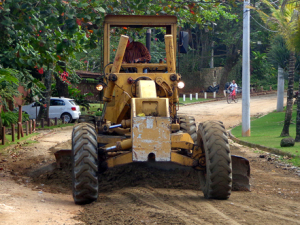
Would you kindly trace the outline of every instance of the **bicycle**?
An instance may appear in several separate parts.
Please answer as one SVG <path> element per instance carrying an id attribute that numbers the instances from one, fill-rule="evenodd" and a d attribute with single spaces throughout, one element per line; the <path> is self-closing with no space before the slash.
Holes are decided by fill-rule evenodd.
<path id="1" fill-rule="evenodd" d="M 236 104 L 238 101 L 238 99 L 236 97 L 235 91 L 233 92 L 234 91 L 230 92 L 228 93 L 230 93 L 227 97 L 227 103 L 230 104 L 233 100 Z"/>

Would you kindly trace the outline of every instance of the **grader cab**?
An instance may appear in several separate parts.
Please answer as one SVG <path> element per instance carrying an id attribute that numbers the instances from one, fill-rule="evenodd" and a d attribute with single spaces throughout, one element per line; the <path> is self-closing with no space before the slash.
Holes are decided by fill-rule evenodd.
<path id="1" fill-rule="evenodd" d="M 72 170 L 73 196 L 76 204 L 87 204 L 97 199 L 99 181 L 98 174 L 106 170 L 120 165 L 137 162 L 170 163 L 191 167 L 199 171 L 201 187 L 206 198 L 225 199 L 230 198 L 233 182 L 245 189 L 249 189 L 249 181 L 250 169 L 248 160 L 241 157 L 231 156 L 226 130 L 221 121 L 208 121 L 200 123 L 197 129 L 194 117 L 177 114 L 179 106 L 179 97 L 178 90 L 181 80 L 181 75 L 176 72 L 177 17 L 172 16 L 106 16 L 104 24 L 104 58 L 105 74 L 100 78 L 104 89 L 103 98 L 104 105 L 101 119 L 94 124 L 88 123 L 80 123 L 74 127 L 72 134 Z M 121 35 L 113 64 L 110 64 L 110 36 L 112 27 L 140 28 L 163 27 L 166 32 L 164 36 L 166 57 L 166 63 L 159 62 L 143 63 L 124 63 L 123 59 L 129 36 Z M 128 72 L 127 68 L 134 72 Z M 147 69 L 147 73 L 143 72 Z"/>

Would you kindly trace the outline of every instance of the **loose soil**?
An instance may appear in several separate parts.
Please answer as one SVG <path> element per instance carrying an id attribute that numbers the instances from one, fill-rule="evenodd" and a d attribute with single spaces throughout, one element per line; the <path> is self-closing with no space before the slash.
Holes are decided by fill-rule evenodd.
<path id="1" fill-rule="evenodd" d="M 232 154 L 243 156 L 249 159 L 251 167 L 251 192 L 232 192 L 231 197 L 226 201 L 206 200 L 199 188 L 199 180 L 197 172 L 187 169 L 162 170 L 151 165 L 139 164 L 133 164 L 115 168 L 100 175 L 100 193 L 97 201 L 89 205 L 79 206 L 74 204 L 71 194 L 71 183 L 70 168 L 57 169 L 53 154 L 57 149 L 70 149 L 71 128 L 58 131 L 45 131 L 39 136 L 34 138 L 40 142 L 26 146 L 19 145 L 9 150 L 7 155 L 0 155 L 0 224 L 127 224 L 300 224 L 300 178 L 297 173 L 297 168 L 287 167 L 268 154 L 231 142 L 231 148 Z M 241 102 L 228 104 L 225 100 L 216 102 L 182 107 L 179 112 L 195 116 L 197 123 L 207 120 L 222 120 L 227 128 L 237 125 L 241 120 Z M 251 97 L 251 115 L 256 116 L 272 111 L 276 108 L 276 95 Z"/>

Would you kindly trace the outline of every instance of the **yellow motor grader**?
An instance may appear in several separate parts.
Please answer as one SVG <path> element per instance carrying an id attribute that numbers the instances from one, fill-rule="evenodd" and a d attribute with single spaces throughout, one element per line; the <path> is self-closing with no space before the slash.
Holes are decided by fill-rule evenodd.
<path id="1" fill-rule="evenodd" d="M 249 189 L 250 166 L 248 160 L 241 157 L 231 155 L 226 131 L 222 122 L 218 121 L 211 121 L 201 122 L 197 129 L 194 117 L 177 114 L 179 106 L 179 99 L 178 88 L 182 87 L 181 75 L 176 72 L 177 17 L 171 16 L 117 16 L 107 15 L 104 22 L 104 58 L 105 74 L 101 77 L 102 83 L 98 88 L 103 90 L 103 98 L 104 106 L 101 118 L 93 124 L 89 123 L 80 123 L 74 127 L 72 134 L 72 170 L 73 196 L 76 204 L 85 204 L 96 200 L 98 196 L 98 187 L 99 183 L 98 174 L 108 169 L 121 165 L 135 162 L 172 163 L 194 168 L 200 172 L 200 184 L 205 198 L 228 199 L 234 185 L 243 189 Z M 166 63 L 123 63 L 123 58 L 128 40 L 128 36 L 121 35 L 113 63 L 110 65 L 110 36 L 112 28 L 118 27 L 141 28 L 161 27 L 165 28 L 165 41 Z M 128 73 L 128 68 L 135 72 Z"/>

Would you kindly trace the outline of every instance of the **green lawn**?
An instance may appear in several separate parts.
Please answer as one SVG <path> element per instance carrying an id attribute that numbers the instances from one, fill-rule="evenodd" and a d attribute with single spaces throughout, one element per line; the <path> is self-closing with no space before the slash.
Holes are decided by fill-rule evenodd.
<path id="1" fill-rule="evenodd" d="M 294 147 L 284 147 L 284 148 L 280 146 L 280 142 L 283 137 L 280 137 L 281 132 L 283 127 L 283 124 L 285 116 L 285 112 L 273 112 L 269 114 L 257 119 L 251 121 L 251 137 L 241 137 L 242 131 L 242 126 L 237 126 L 231 131 L 234 136 L 240 139 L 248 142 L 265 146 L 279 149 L 282 151 L 291 153 L 300 157 L 300 143 L 296 143 Z M 294 106 L 292 123 L 290 126 L 290 133 L 291 137 L 295 137 L 296 133 L 296 126 L 294 123 L 296 119 L 296 109 Z M 300 165 L 300 158 L 292 160 L 297 161 L 296 164 Z"/>
<path id="2" fill-rule="evenodd" d="M 182 97 L 179 98 L 179 104 L 185 104 L 189 103 L 200 102 L 210 100 L 212 99 L 197 98 L 199 99 L 197 101 L 196 98 L 192 97 L 194 98 L 191 100 L 190 100 L 189 96 L 186 96 L 186 98 L 184 102 Z"/>
<path id="3" fill-rule="evenodd" d="M 98 109 L 99 108 L 103 108 L 103 104 L 97 103 L 91 103 L 90 106 L 89 112 L 90 111 L 96 112 Z"/>
<path id="4" fill-rule="evenodd" d="M 82 108 L 84 108 L 82 105 L 81 107 L 80 105 L 81 115 L 88 115 L 86 114 L 99 116 L 102 114 L 98 114 L 101 112 L 98 112 L 99 107 L 102 111 L 103 105 L 104 104 L 96 103 L 90 103 L 90 107 L 88 111 L 86 108 L 84 109 L 86 110 L 82 110 Z M 97 114 L 99 115 L 96 115 Z"/>

